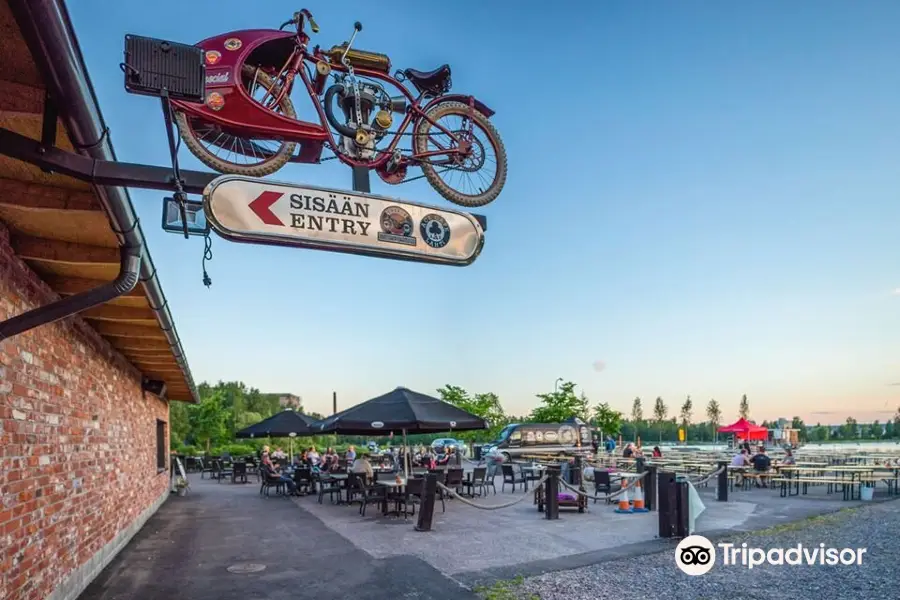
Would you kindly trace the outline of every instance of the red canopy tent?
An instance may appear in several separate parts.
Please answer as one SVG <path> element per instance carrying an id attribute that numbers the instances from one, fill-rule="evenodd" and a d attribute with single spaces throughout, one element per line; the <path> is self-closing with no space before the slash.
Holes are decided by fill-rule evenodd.
<path id="1" fill-rule="evenodd" d="M 768 436 L 768 429 L 764 427 L 755 425 L 741 417 L 738 421 L 730 425 L 718 428 L 718 433 L 732 433 L 738 435 L 746 440 L 766 440 Z"/>

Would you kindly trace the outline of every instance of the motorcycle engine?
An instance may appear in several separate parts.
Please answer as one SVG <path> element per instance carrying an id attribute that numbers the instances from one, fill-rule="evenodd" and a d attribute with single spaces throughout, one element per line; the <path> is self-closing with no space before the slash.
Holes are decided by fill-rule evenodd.
<path id="1" fill-rule="evenodd" d="M 391 98 L 382 86 L 374 82 L 357 80 L 359 85 L 355 88 L 350 81 L 345 78 L 334 86 L 338 105 L 343 113 L 343 124 L 332 123 L 341 134 L 340 144 L 343 152 L 356 159 L 371 160 L 377 157 L 376 146 L 384 136 L 393 122 L 392 112 L 406 112 L 406 103 L 404 98 Z M 328 117 L 336 116 L 330 114 L 330 100 L 326 105 L 326 113 Z M 357 104 L 359 108 L 359 119 L 357 119 Z"/>

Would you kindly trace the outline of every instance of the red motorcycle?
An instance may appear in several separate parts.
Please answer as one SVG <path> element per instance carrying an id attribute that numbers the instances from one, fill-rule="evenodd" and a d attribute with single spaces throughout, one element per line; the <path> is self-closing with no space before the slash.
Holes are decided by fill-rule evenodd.
<path id="1" fill-rule="evenodd" d="M 346 165 L 374 170 L 386 183 L 397 184 L 423 177 L 447 200 L 465 207 L 485 206 L 497 197 L 506 181 L 507 161 L 504 145 L 489 119 L 495 112 L 474 97 L 451 93 L 451 71 L 448 64 L 432 71 L 398 70 L 391 76 L 391 61 L 386 55 L 354 49 L 353 43 L 362 26 L 358 21 L 349 41 L 328 50 L 308 47 L 310 40 L 303 27 L 307 21 L 314 34 L 320 29 L 307 9 L 298 12 L 278 30 L 241 30 L 206 39 L 198 44 L 206 53 L 206 94 L 205 104 L 172 101 L 181 137 L 194 156 L 216 171 L 258 177 L 272 174 L 289 162 L 321 163 L 325 145 Z M 290 97 L 298 77 L 316 109 L 319 124 L 298 119 Z M 407 178 L 409 167 L 420 166 L 424 175 Z M 404 116 L 397 130 L 391 130 L 395 114 Z M 401 138 L 411 137 L 410 148 L 399 148 Z M 401 93 L 390 96 L 383 83 L 397 89 Z M 415 95 L 404 84 L 414 87 Z M 295 31 L 283 31 L 293 25 Z"/>

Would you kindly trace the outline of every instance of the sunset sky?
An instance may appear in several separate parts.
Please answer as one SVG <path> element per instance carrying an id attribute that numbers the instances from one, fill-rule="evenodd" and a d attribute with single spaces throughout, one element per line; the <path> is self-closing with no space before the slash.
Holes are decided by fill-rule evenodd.
<path id="1" fill-rule="evenodd" d="M 395 66 L 428 69 L 451 63 L 455 91 L 474 94 L 498 112 L 493 119 L 509 150 L 509 182 L 498 200 L 481 211 L 489 220 L 485 250 L 474 266 L 459 269 L 304 251 L 230 244 L 214 238 L 209 291 L 201 284 L 202 239 L 185 240 L 159 230 L 162 192 L 131 191 L 196 380 L 238 379 L 260 389 L 301 395 L 308 410 L 329 413 L 333 389 L 342 408 L 401 385 L 429 393 L 446 383 L 499 394 L 508 413 L 525 414 L 558 377 L 577 382 L 593 401 L 605 401 L 627 413 L 635 396 L 665 399 L 673 416 L 687 393 L 693 397 L 698 421 L 709 398 L 719 400 L 726 420 L 736 418 L 740 395 L 748 394 L 753 419 L 800 416 L 812 424 L 889 418 L 900 405 L 900 201 L 900 94 L 896 64 L 900 51 L 900 3 L 890 1 L 709 3 L 563 2 L 528 11 L 503 2 L 308 2 L 322 30 L 313 41 L 326 46 L 348 39 L 355 19 L 365 24 L 356 45 L 390 55 Z M 124 93 L 119 65 L 126 32 L 192 43 L 229 30 L 276 27 L 299 8 L 294 1 L 162 0 L 141 3 L 82 0 L 68 5 L 120 160 L 165 164 L 167 151 L 158 101 Z M 333 161 L 322 165 L 287 166 L 274 179 L 348 188 L 351 172 Z M 429 203 L 446 204 L 423 180 L 393 188 L 373 177 L 373 192 Z M 311 119 L 311 101 L 295 93 L 298 114 Z M 183 166 L 201 169 L 199 162 L 182 149 Z"/>

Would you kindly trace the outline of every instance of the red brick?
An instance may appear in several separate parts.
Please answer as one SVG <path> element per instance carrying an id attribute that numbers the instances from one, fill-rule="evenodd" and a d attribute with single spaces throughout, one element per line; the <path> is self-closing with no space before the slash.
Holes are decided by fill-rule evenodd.
<path id="1" fill-rule="evenodd" d="M 168 488 L 168 477 L 156 474 L 155 419 L 168 420 L 168 406 L 157 398 L 141 394 L 139 374 L 84 322 L 77 318 L 50 324 L 0 342 L 0 548 L 0 596 L 5 600 L 39 600 L 47 597 L 80 566 L 117 535 Z M 50 301 L 56 297 L 34 272 L 11 252 L 7 230 L 0 222 L 0 321 Z M 44 456 L 50 456 L 49 464 L 39 463 Z"/>

